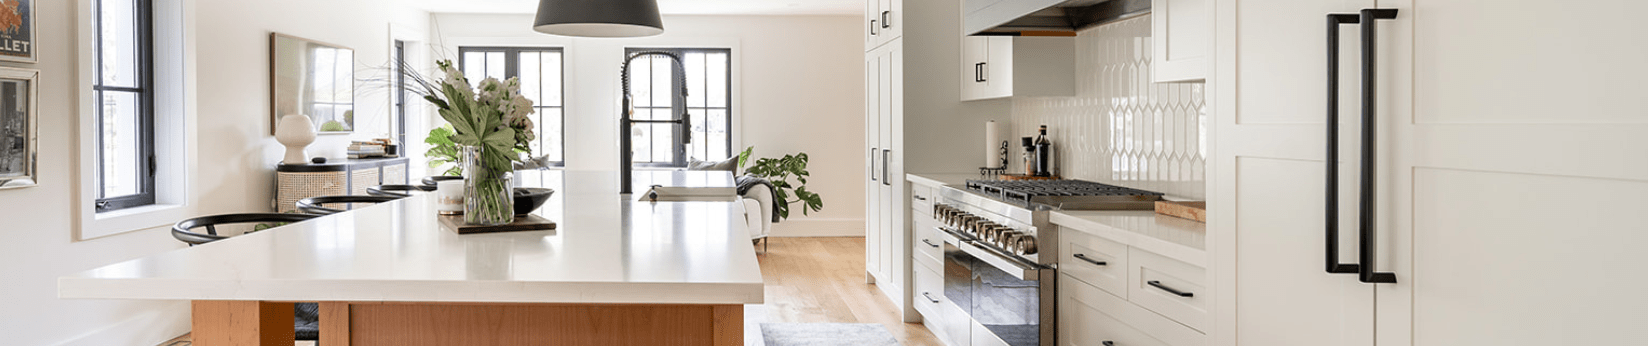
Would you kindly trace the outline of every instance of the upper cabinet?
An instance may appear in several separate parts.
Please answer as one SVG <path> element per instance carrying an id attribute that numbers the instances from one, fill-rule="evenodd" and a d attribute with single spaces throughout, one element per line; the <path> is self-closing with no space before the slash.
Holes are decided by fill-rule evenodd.
<path id="1" fill-rule="evenodd" d="M 1153 74 L 1155 82 L 1189 82 L 1205 80 L 1210 30 L 1209 12 L 1212 8 L 1209 0 L 1151 0 L 1152 16 Z"/>
<path id="2" fill-rule="evenodd" d="M 865 6 L 865 17 L 862 24 L 864 28 L 865 48 L 866 52 L 902 36 L 903 30 L 902 12 L 904 0 L 864 0 Z"/>
<path id="3" fill-rule="evenodd" d="M 1074 40 L 1067 37 L 963 36 L 962 41 L 961 88 L 961 99 L 965 101 L 991 99 L 1018 96 L 1074 96 Z"/>

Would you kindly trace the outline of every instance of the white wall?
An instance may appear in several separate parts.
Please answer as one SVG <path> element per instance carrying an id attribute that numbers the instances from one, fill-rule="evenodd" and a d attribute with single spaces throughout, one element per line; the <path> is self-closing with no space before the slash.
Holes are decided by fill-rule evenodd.
<path id="1" fill-rule="evenodd" d="M 810 155 L 808 189 L 824 195 L 825 209 L 805 217 L 793 208 L 791 218 L 775 226 L 774 236 L 863 235 L 864 193 L 859 177 L 863 160 L 857 149 L 864 137 L 862 43 L 859 38 L 858 16 L 664 16 L 666 33 L 656 37 L 624 39 L 578 39 L 545 35 L 531 31 L 532 15 L 440 14 L 433 17 L 431 38 L 443 49 L 435 54 L 455 59 L 459 46 L 560 46 L 566 51 L 566 157 L 568 170 L 617 170 L 617 118 L 620 96 L 619 70 L 625 47 L 733 47 L 734 70 L 734 148 L 756 146 L 756 157 L 775 157 L 803 151 Z M 409 140 L 423 138 L 423 134 L 409 134 Z"/>
<path id="2" fill-rule="evenodd" d="M 0 254 L 0 306 L 6 306 L 0 318 L 0 333 L 10 345 L 154 345 L 188 331 L 188 310 L 185 302 L 56 299 L 57 276 L 182 247 L 163 229 L 150 229 L 83 241 L 71 241 L 74 219 L 76 156 L 77 129 L 76 0 L 34 1 L 39 64 L 0 64 L 41 70 L 39 145 L 41 187 L 0 191 Z M 390 22 L 424 32 L 429 16 L 419 11 L 402 9 L 396 0 L 359 0 L 343 2 L 328 0 L 248 1 L 192 0 L 197 19 L 192 32 L 196 41 L 198 116 L 199 146 L 197 179 L 190 183 L 197 214 L 269 211 L 273 187 L 273 165 L 283 154 L 270 135 L 268 115 L 268 34 L 273 31 L 354 47 L 359 65 L 383 66 L 388 60 Z M 356 100 L 364 119 L 387 108 L 387 94 L 364 93 Z M 333 145 L 347 139 L 329 138 Z"/>

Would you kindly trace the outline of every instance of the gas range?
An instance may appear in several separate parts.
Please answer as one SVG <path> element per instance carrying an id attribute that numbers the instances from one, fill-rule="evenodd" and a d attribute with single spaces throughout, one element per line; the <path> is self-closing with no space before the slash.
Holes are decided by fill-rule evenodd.
<path id="1" fill-rule="evenodd" d="M 976 322 L 986 327 L 1005 344 L 1016 346 L 1053 345 L 1056 340 L 1056 270 L 1058 257 L 1057 234 L 1048 219 L 1052 210 L 1129 210 L 1152 209 L 1155 201 L 1163 199 L 1161 193 L 1077 180 L 1020 181 L 970 180 L 963 186 L 947 186 L 942 188 L 933 206 L 933 215 L 944 240 L 945 294 Z"/>
<path id="2" fill-rule="evenodd" d="M 1082 210 L 1144 210 L 1153 209 L 1154 202 L 1161 199 L 1162 193 L 1141 190 L 1093 182 L 1078 180 L 1013 181 L 1001 180 L 968 180 L 965 184 L 966 189 L 972 192 L 1033 209 Z"/>

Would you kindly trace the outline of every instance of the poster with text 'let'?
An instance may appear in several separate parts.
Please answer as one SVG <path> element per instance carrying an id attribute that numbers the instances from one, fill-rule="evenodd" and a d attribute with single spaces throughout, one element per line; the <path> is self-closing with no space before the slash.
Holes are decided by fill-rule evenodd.
<path id="1" fill-rule="evenodd" d="M 30 62 L 36 62 L 33 43 L 34 39 L 34 28 L 33 5 L 36 0 L 0 0 L 0 60 Z"/>

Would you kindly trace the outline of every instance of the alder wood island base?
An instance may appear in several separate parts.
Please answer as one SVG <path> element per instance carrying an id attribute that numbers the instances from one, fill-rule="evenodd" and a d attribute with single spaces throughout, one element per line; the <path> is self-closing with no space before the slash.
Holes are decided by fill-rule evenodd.
<path id="1" fill-rule="evenodd" d="M 193 340 L 197 346 L 292 345 L 294 302 L 320 302 L 320 345 L 743 345 L 743 305 L 763 303 L 763 282 L 739 203 L 718 201 L 649 203 L 616 194 L 616 174 L 599 172 L 525 173 L 520 178 L 527 185 L 557 188 L 557 196 L 536 213 L 559 223 L 557 230 L 460 235 L 439 225 L 432 198 L 421 195 L 197 246 L 118 263 L 59 279 L 59 295 L 64 298 L 192 300 Z"/>

